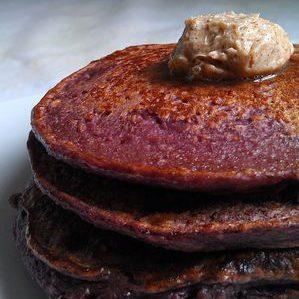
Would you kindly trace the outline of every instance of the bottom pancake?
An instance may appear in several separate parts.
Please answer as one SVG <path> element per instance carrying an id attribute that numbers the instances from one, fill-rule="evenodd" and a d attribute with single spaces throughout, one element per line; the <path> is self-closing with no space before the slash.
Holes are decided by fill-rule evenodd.
<path id="1" fill-rule="evenodd" d="M 231 252 L 220 252 L 211 254 L 189 253 L 178 252 L 154 247 L 115 233 L 100 230 L 83 221 L 76 215 L 57 206 L 34 186 L 30 186 L 24 193 L 17 197 L 18 215 L 15 227 L 15 234 L 18 247 L 22 254 L 24 262 L 32 275 L 50 296 L 63 299 L 74 298 L 82 299 L 101 298 L 245 298 L 294 298 L 298 295 L 299 273 L 299 249 L 261 250 L 247 250 Z"/>
<path id="2" fill-rule="evenodd" d="M 51 298 L 68 299 L 103 299 L 126 298 L 150 298 L 147 296 L 130 296 L 128 293 L 123 296 L 118 296 L 117 291 L 113 289 L 111 284 L 96 282 L 97 283 L 75 279 L 62 274 L 52 269 L 44 263 L 37 259 L 32 253 L 26 245 L 24 234 L 18 236 L 18 247 L 21 252 L 23 261 L 30 274 Z M 292 285 L 253 287 L 227 286 L 213 285 L 211 286 L 205 286 L 192 289 L 187 287 L 184 289 L 176 290 L 154 295 L 149 297 L 155 299 L 189 299 L 193 298 L 200 299 L 213 299 L 236 298 L 268 298 L 276 299 L 299 298 L 299 289 Z"/>

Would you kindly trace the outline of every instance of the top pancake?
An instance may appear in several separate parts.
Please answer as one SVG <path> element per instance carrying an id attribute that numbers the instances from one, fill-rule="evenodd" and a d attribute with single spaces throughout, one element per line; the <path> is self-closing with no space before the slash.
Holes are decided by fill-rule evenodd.
<path id="1" fill-rule="evenodd" d="M 97 173 L 137 181 L 171 186 L 184 189 L 195 189 L 203 191 L 246 191 L 288 180 L 298 180 L 299 150 L 298 54 L 295 53 L 285 69 L 275 77 L 265 80 L 218 83 L 188 82 L 170 76 L 166 63 L 174 45 L 146 45 L 130 47 L 112 54 L 94 62 L 63 80 L 46 94 L 32 112 L 32 124 L 35 134 L 43 143 L 50 154 L 67 162 Z"/>

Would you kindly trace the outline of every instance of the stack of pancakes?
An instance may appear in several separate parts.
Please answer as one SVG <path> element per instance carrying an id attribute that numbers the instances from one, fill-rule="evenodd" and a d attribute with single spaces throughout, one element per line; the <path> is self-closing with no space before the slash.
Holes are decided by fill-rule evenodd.
<path id="1" fill-rule="evenodd" d="M 14 232 L 17 244 L 25 264 L 32 276 L 52 298 L 70 299 L 117 298 L 299 298 L 299 206 L 298 199 L 299 163 L 298 54 L 297 50 L 283 70 L 273 78 L 217 83 L 190 82 L 169 76 L 167 62 L 174 44 L 130 47 L 93 62 L 65 79 L 47 93 L 32 112 L 32 131 L 29 136 L 28 147 L 35 181 L 21 194 L 16 195 L 12 201 L 18 210 Z"/>

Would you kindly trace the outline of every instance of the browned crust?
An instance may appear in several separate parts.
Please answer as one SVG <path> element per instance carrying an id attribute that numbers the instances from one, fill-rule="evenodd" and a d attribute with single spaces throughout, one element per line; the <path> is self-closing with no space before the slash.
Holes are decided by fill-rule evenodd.
<path id="1" fill-rule="evenodd" d="M 83 281 L 106 282 L 112 287 L 138 294 L 157 294 L 167 290 L 205 286 L 220 285 L 225 286 L 232 285 L 246 288 L 273 285 L 296 285 L 298 281 L 298 249 L 226 252 L 210 255 L 180 253 L 152 247 L 119 235 L 98 230 L 85 223 L 76 216 L 56 206 L 32 185 L 23 195 L 18 204 L 19 215 L 16 227 L 16 238 L 24 238 L 24 232 L 26 243 L 35 257 L 44 262 L 51 268 L 69 277 L 70 276 Z"/>
<path id="2" fill-rule="evenodd" d="M 85 168 L 90 171 L 120 178 L 175 187 L 208 191 L 223 191 L 227 190 L 244 191 L 289 180 L 298 180 L 298 61 L 296 52 L 286 68 L 274 78 L 258 82 L 249 81 L 220 84 L 189 83 L 170 78 L 166 66 L 168 57 L 174 45 L 143 45 L 125 49 L 93 62 L 83 69 L 69 76 L 48 92 L 32 112 L 32 124 L 35 134 L 43 143 L 50 154 L 69 163 Z"/>
<path id="3" fill-rule="evenodd" d="M 40 260 L 36 258 L 28 247 L 26 243 L 24 228 L 25 223 L 19 218 L 15 228 L 16 242 L 24 264 L 32 277 L 51 298 L 76 299 L 84 299 L 97 298 L 110 299 L 114 298 L 147 299 L 212 299 L 235 298 L 248 298 L 263 299 L 267 298 L 276 299 L 294 299 L 299 297 L 299 289 L 294 285 L 271 285 L 259 287 L 255 287 L 230 285 L 224 286 L 220 285 L 204 286 L 193 286 L 161 293 L 157 294 L 138 294 L 131 292 L 129 297 L 128 295 L 129 291 L 124 291 L 117 285 L 105 282 L 92 282 L 76 279 L 62 274 L 48 266 Z"/>
<path id="4" fill-rule="evenodd" d="M 299 205 L 297 201 L 298 189 L 294 186 L 286 186 L 281 190 L 273 190 L 263 193 L 248 195 L 212 196 L 205 194 L 200 194 L 145 187 L 101 178 L 74 168 L 49 156 L 39 142 L 31 134 L 28 141 L 28 146 L 33 170 L 36 182 L 42 191 L 63 207 L 71 210 L 96 226 L 116 231 L 163 247 L 186 251 L 210 251 L 237 248 L 285 248 L 299 246 Z"/>

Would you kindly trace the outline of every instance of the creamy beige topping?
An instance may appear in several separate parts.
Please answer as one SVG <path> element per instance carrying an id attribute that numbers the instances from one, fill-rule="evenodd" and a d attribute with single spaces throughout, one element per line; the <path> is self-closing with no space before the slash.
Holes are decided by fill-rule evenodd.
<path id="1" fill-rule="evenodd" d="M 169 61 L 169 66 L 171 73 L 175 74 L 186 75 L 191 79 L 195 78 L 211 80 L 229 79 L 271 74 L 277 71 L 288 61 L 294 50 L 287 34 L 279 25 L 259 17 L 259 14 L 237 14 L 233 12 L 227 13 L 203 15 L 185 20 L 185 29 Z"/>

